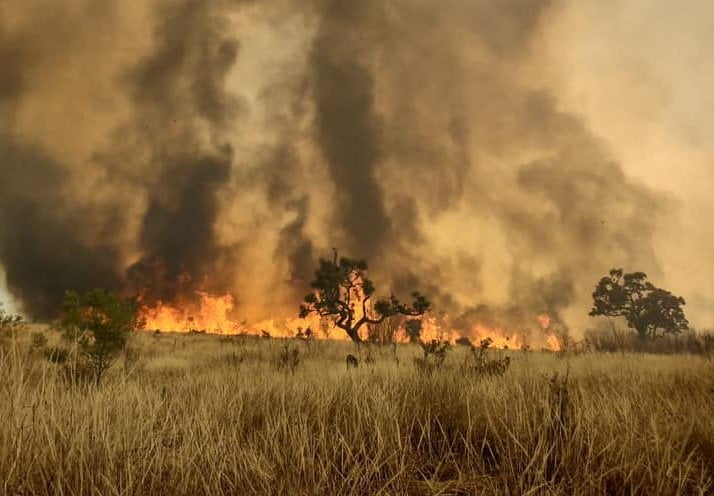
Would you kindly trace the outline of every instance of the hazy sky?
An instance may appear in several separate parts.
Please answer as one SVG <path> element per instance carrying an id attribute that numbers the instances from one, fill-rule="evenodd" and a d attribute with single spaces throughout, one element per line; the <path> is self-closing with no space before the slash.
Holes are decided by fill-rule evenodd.
<path id="1" fill-rule="evenodd" d="M 29 314 L 50 315 L 63 288 L 102 286 L 145 290 L 153 298 L 172 299 L 199 290 L 236 293 L 241 314 L 254 318 L 273 312 L 291 312 L 305 290 L 315 260 L 336 246 L 348 254 L 369 257 L 379 283 L 401 292 L 418 286 L 451 314 L 466 320 L 521 324 L 546 311 L 579 329 L 588 324 L 589 295 L 598 277 L 614 266 L 649 272 L 654 282 L 684 296 L 694 326 L 714 325 L 714 224 L 708 219 L 714 209 L 714 139 L 714 62 L 708 52 L 714 41 L 714 6 L 708 1 L 622 0 L 583 1 L 535 0 L 344 2 L 330 1 L 155 0 L 147 3 L 29 0 L 0 6 L 0 61 L 5 69 L 0 76 L 0 260 L 7 272 L 7 283 Z M 0 272 L 0 300 L 9 300 L 4 276 Z"/>
<path id="2" fill-rule="evenodd" d="M 559 81 L 561 103 L 572 111 L 583 115 L 591 129 L 611 146 L 629 174 L 666 193 L 677 201 L 678 212 L 657 231 L 657 251 L 667 284 L 672 290 L 688 297 L 690 309 L 700 326 L 714 326 L 714 223 L 708 218 L 714 210 L 714 138 L 714 62 L 709 49 L 714 42 L 714 4 L 705 0 L 693 0 L 679 3 L 662 0 L 640 0 L 614 1 L 598 2 L 567 2 L 567 8 L 560 15 L 549 44 L 554 57 L 554 70 Z"/>

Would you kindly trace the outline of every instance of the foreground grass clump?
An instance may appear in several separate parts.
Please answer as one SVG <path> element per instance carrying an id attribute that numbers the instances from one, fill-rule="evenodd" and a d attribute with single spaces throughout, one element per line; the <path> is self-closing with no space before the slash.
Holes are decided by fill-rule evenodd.
<path id="1" fill-rule="evenodd" d="M 135 334 L 121 363 L 110 370 L 102 386 L 68 385 L 56 365 L 28 351 L 32 343 L 16 340 L 0 352 L 0 418 L 0 494 L 144 495 L 292 494 L 711 494 L 714 487 L 714 364 L 704 356 L 584 353 L 566 360 L 551 353 L 510 352 L 511 366 L 501 375 L 476 374 L 463 367 L 469 350 L 455 348 L 440 368 L 424 372 L 413 364 L 423 351 L 416 345 L 400 345 L 396 352 L 372 350 L 374 364 L 347 370 L 344 356 L 355 350 L 351 344 L 330 342 L 290 343 L 299 352 L 295 367 L 280 366 L 284 340 Z"/>

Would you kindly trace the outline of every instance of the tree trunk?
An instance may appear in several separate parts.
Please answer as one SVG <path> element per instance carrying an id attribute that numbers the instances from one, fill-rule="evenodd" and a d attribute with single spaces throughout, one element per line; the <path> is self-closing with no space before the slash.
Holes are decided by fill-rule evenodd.
<path id="1" fill-rule="evenodd" d="M 359 329 L 351 328 L 344 329 L 353 342 L 358 345 L 362 343 L 362 339 L 359 335 L 358 330 Z"/>
<path id="2" fill-rule="evenodd" d="M 641 341 L 645 341 L 648 338 L 647 327 L 646 325 L 642 325 L 640 324 L 635 327 L 636 330 Z"/>

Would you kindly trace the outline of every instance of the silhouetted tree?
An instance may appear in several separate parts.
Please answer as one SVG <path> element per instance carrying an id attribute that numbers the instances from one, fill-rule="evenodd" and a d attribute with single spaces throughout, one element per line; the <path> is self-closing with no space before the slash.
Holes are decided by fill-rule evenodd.
<path id="1" fill-rule="evenodd" d="M 388 318 L 398 314 L 410 316 L 420 316 L 430 309 L 430 302 L 418 292 L 412 293 L 413 301 L 411 305 L 402 304 L 393 294 L 389 299 L 380 299 L 370 306 L 370 301 L 375 291 L 374 283 L 367 277 L 368 268 L 366 261 L 339 257 L 335 249 L 333 260 L 321 259 L 314 280 L 311 284 L 315 291 L 306 295 L 299 311 L 301 318 L 313 313 L 324 317 L 333 316 L 337 327 L 343 329 L 356 344 L 363 342 L 358 332 L 364 324 L 378 324 Z"/>
<path id="2" fill-rule="evenodd" d="M 655 286 L 647 280 L 646 274 L 638 272 L 624 274 L 622 269 L 612 269 L 608 277 L 604 277 L 600 280 L 593 293 L 593 309 L 589 312 L 591 316 L 625 317 L 629 327 L 635 329 L 641 338 L 656 336 L 660 333 L 677 333 L 688 328 L 688 323 L 681 306 L 685 304 L 684 298 L 675 296 L 670 292 Z"/>
<path id="3" fill-rule="evenodd" d="M 96 384 L 98 384 L 106 371 L 126 344 L 130 332 L 142 326 L 138 314 L 138 309 L 135 301 L 122 299 L 108 291 L 96 289 L 83 294 L 70 291 L 65 294 L 63 302 L 63 313 L 62 326 L 65 338 L 77 344 L 78 350 L 91 366 Z"/>

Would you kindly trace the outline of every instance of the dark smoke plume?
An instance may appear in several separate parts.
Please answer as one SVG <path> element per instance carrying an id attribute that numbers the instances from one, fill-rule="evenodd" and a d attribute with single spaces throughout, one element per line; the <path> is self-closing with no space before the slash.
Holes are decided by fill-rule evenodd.
<path id="1" fill-rule="evenodd" d="M 360 33 L 353 33 L 364 26 L 373 4 L 368 2 L 349 5 L 343 2 L 328 2 L 324 9 L 316 38 L 311 48 L 310 64 L 315 108 L 315 125 L 318 145 L 326 160 L 337 192 L 336 207 L 340 225 L 346 232 L 349 245 L 366 256 L 372 256 L 379 253 L 390 227 L 390 221 L 384 205 L 381 188 L 376 176 L 376 170 L 381 159 L 380 142 L 381 131 L 374 101 L 374 77 L 370 71 L 359 59 L 363 47 L 352 40 Z"/>
<path id="2" fill-rule="evenodd" d="M 233 152 L 225 137 L 230 121 L 240 117 L 240 101 L 225 90 L 225 79 L 239 52 L 239 42 L 228 33 L 225 16 L 229 14 L 232 2 L 209 2 L 189 0 L 178 3 L 164 3 L 156 11 L 158 25 L 155 31 L 153 52 L 143 57 L 126 79 L 133 103 L 133 117 L 124 132 L 138 141 L 138 150 L 148 151 L 147 162 L 132 165 L 141 171 L 140 182 L 144 180 L 148 202 L 141 224 L 139 243 L 143 256 L 128 269 L 128 276 L 135 289 L 146 299 L 170 301 L 179 296 L 190 296 L 195 289 L 225 291 L 229 289 L 223 276 L 216 273 L 217 263 L 226 256 L 216 244 L 214 230 L 219 208 L 217 195 L 230 179 Z M 201 134 L 199 126 L 204 126 L 209 138 L 207 143 L 197 137 Z M 136 172 L 130 169 L 129 174 L 136 178 Z"/>
<path id="3" fill-rule="evenodd" d="M 56 311 L 58 298 L 69 288 L 87 290 L 97 287 L 120 289 L 120 275 L 116 247 L 100 239 L 94 241 L 83 237 L 76 227 L 87 223 L 92 213 L 73 203 L 67 187 L 67 173 L 62 167 L 36 149 L 13 145 L 0 135 L 0 164 L 4 164 L 1 170 L 0 193 L 0 258 L 6 268 L 8 284 L 23 302 L 27 312 L 36 316 L 51 316 Z M 94 226 L 105 235 L 111 234 L 110 224 Z"/>

